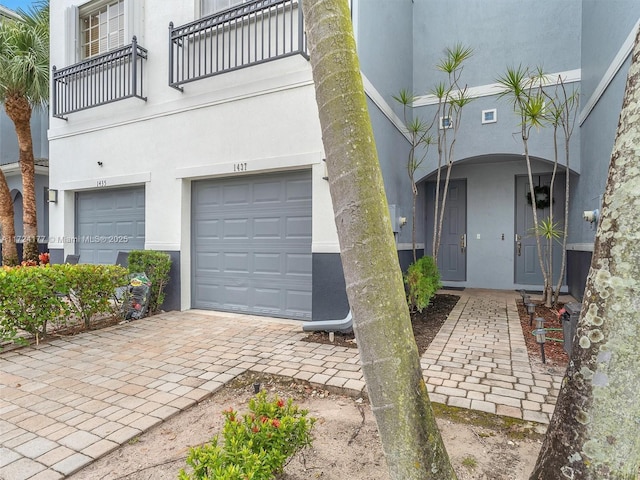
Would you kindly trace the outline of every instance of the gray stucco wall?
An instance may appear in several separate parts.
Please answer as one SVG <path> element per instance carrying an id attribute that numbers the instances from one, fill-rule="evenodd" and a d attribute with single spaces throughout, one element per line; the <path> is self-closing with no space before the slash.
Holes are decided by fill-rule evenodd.
<path id="1" fill-rule="evenodd" d="M 401 108 L 395 105 L 392 96 L 397 94 L 401 88 L 412 89 L 412 74 L 413 68 L 412 61 L 414 44 L 412 25 L 412 15 L 413 5 L 411 0 L 356 0 L 355 5 L 358 55 L 362 72 L 372 83 L 385 100 L 389 104 L 401 114 Z"/>
<path id="2" fill-rule="evenodd" d="M 46 189 L 48 185 L 48 176 L 44 175 L 36 174 L 35 182 L 36 202 L 38 229 L 38 235 L 45 238 L 48 234 L 48 205 L 46 197 Z M 17 191 L 22 192 L 22 179 L 20 174 L 13 174 L 6 177 L 8 187 L 11 192 Z M 14 221 L 17 235 L 22 235 L 22 219 L 21 212 L 16 211 Z M 40 243 L 47 243 L 47 241 L 41 241 Z"/>
<path id="3" fill-rule="evenodd" d="M 17 162 L 19 161 L 19 152 L 17 138 L 13 122 L 8 118 L 4 110 L 4 106 L 0 106 L 0 165 Z M 48 148 L 47 132 L 48 126 L 48 112 L 42 108 L 33 110 L 31 122 L 31 128 L 35 160 L 49 157 Z"/>
<path id="4" fill-rule="evenodd" d="M 477 161 L 463 162 L 453 166 L 452 179 L 466 179 L 467 197 L 467 247 L 466 251 L 467 277 L 466 282 L 445 282 L 445 284 L 466 287 L 500 289 L 512 289 L 518 285 L 514 284 L 515 260 L 514 227 L 515 209 L 515 176 L 527 174 L 525 160 L 519 157 L 495 157 Z M 534 173 L 549 173 L 552 167 L 548 162 L 534 161 L 531 166 Z M 426 226 L 431 231 L 432 226 Z"/>
<path id="5" fill-rule="evenodd" d="M 603 2 L 602 0 L 583 0 L 582 17 L 582 88 L 584 93 L 583 104 L 592 94 L 629 33 L 637 21 L 640 14 L 640 3 L 636 0 L 611 0 Z"/>
<path id="6" fill-rule="evenodd" d="M 580 36 L 581 0 L 547 0 L 538 2 L 523 15 L 523 3 L 509 0 L 494 0 L 489 3 L 481 0 L 416 0 L 414 6 L 414 84 L 421 94 L 428 94 L 436 83 L 448 80 L 445 74 L 438 71 L 436 66 L 445 56 L 445 49 L 459 43 L 473 49 L 473 55 L 465 64 L 460 81 L 462 87 L 476 88 L 494 84 L 508 67 L 541 67 L 547 74 L 580 69 Z M 454 155 L 454 160 L 484 155 L 524 153 L 520 136 L 519 117 L 515 114 L 508 99 L 494 95 L 477 98 L 465 108 Z M 536 157 L 554 160 L 553 133 L 551 127 L 538 131 L 532 131 L 529 141 L 530 154 Z M 579 132 L 573 135 L 571 166 L 576 171 L 580 171 L 579 150 Z M 434 148 L 420 174 L 427 175 L 434 171 L 437 165 L 437 157 Z M 482 110 L 497 108 L 497 123 L 482 124 Z M 433 118 L 436 106 L 427 106 L 416 109 L 416 114 L 429 121 Z M 568 89 L 579 88 L 578 83 L 570 83 Z"/>
<path id="7" fill-rule="evenodd" d="M 458 43 L 471 47 L 475 50 L 474 61 L 464 69 L 465 80 L 470 86 L 493 83 L 498 75 L 508 65 L 542 65 L 546 71 L 553 72 L 580 68 L 580 38 L 581 0 L 540 0 L 533 2 L 516 2 L 508 0 L 414 0 L 414 84 L 417 89 L 425 90 L 430 88 L 435 71 L 433 67 L 442 56 L 444 49 Z"/>
<path id="8" fill-rule="evenodd" d="M 593 242 L 596 229 L 582 219 L 582 211 L 599 208 L 607 177 L 609 164 L 619 117 L 630 60 L 628 57 L 580 127 L 582 172 L 572 189 L 574 201 L 571 207 L 570 242 L 578 244 L 589 244 Z M 617 0 L 609 2 L 603 2 L 595 0 L 585 0 L 583 4 L 582 57 L 582 92 L 581 105 L 582 109 L 591 100 L 599 84 L 640 17 L 640 2 L 633 0 Z"/>

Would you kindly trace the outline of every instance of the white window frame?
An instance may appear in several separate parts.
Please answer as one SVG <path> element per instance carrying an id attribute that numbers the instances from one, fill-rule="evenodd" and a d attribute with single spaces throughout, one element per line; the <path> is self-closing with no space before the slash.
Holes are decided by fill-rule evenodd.
<path id="1" fill-rule="evenodd" d="M 65 17 L 65 33 L 66 37 L 65 48 L 65 65 L 71 65 L 87 58 L 83 54 L 83 49 L 81 19 L 96 10 L 115 2 L 117 0 L 95 0 L 91 1 L 85 1 L 67 8 Z M 137 25 L 139 32 L 137 35 L 139 43 L 143 43 L 145 39 L 141 38 L 143 30 L 142 15 L 145 0 L 123 0 L 124 4 L 124 36 L 123 41 L 125 46 L 130 43 L 135 30 L 133 25 Z M 134 14 L 137 15 L 134 19 Z"/>
<path id="2" fill-rule="evenodd" d="M 497 121 L 497 108 L 492 108 L 494 109 L 490 109 L 482 110 L 482 114 L 481 123 L 484 124 L 496 123 Z"/>
<path id="3" fill-rule="evenodd" d="M 125 0 L 105 0 L 89 4 L 85 7 L 79 9 L 80 48 L 81 58 L 86 59 L 102 54 L 121 47 L 125 45 L 126 19 Z M 88 26 L 87 22 L 92 22 Z M 93 36 L 97 31 L 97 36 Z"/>
<path id="4" fill-rule="evenodd" d="M 440 116 L 439 119 L 439 128 L 440 130 L 453 128 L 453 121 L 452 117 L 447 115 L 448 116 Z"/>
<path id="5" fill-rule="evenodd" d="M 214 14 L 221 11 L 225 10 L 229 8 L 237 6 L 247 2 L 249 0 L 197 0 L 198 16 L 199 18 Z M 209 9 L 208 10 L 204 3 L 213 3 L 213 8 Z"/>

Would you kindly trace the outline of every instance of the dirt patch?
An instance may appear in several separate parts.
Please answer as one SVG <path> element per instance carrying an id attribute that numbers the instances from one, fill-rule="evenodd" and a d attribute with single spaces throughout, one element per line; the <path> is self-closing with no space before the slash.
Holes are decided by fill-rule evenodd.
<path id="1" fill-rule="evenodd" d="M 429 345 L 447 319 L 448 315 L 457 303 L 460 297 L 456 295 L 444 294 L 436 294 L 429 305 L 421 312 L 413 312 L 411 316 L 413 331 L 420 357 L 426 351 Z M 353 348 L 357 348 L 357 344 L 353 333 L 344 333 L 336 332 L 333 336 L 333 341 L 331 341 L 328 332 L 312 332 L 302 340 L 316 343 L 331 344 Z"/>
<path id="2" fill-rule="evenodd" d="M 280 480 L 322 479 L 327 480 L 384 480 L 389 479 L 373 415 L 366 400 L 333 394 L 287 378 L 249 372 L 225 386 L 210 398 L 161 424 L 71 476 L 72 480 L 154 480 L 175 479 L 180 469 L 185 467 L 185 460 L 189 447 L 207 442 L 220 430 L 223 424 L 222 411 L 230 406 L 242 411 L 253 394 L 253 383 L 258 382 L 270 393 L 289 398 L 310 411 L 310 415 L 318 419 L 313 431 L 313 446 L 293 458 Z M 460 480 L 515 480 L 526 479 L 535 462 L 545 426 L 528 422 L 434 404 L 439 426 L 449 453 Z"/>
<path id="3" fill-rule="evenodd" d="M 558 312 L 564 304 L 559 304 L 554 307 L 547 307 L 542 304 L 535 304 L 535 311 L 532 324 L 530 326 L 530 315 L 527 311 L 527 307 L 519 300 L 517 304 L 520 321 L 528 352 L 530 358 L 533 362 L 542 364 L 542 355 L 540 345 L 536 341 L 535 336 L 531 333 L 536 327 L 536 323 L 535 319 L 539 317 L 544 319 L 544 327 L 548 330 L 546 336 L 547 339 L 544 347 L 546 366 L 562 370 L 566 369 L 569 359 L 567 354 L 564 349 L 562 326 L 562 320 L 559 319 Z"/>

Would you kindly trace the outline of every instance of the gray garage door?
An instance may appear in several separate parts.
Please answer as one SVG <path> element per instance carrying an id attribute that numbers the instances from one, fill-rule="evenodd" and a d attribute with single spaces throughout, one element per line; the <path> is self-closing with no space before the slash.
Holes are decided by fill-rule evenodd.
<path id="1" fill-rule="evenodd" d="M 311 255 L 311 171 L 303 171 L 193 182 L 192 191 L 192 305 L 196 308 L 231 311 L 298 319 L 311 319 L 312 260 Z"/>
<path id="2" fill-rule="evenodd" d="M 80 192 L 76 194 L 76 253 L 80 255 L 80 263 L 107 264 L 115 264 L 118 251 L 127 251 L 144 248 L 145 216 L 145 192 L 144 187 L 125 188 Z"/>

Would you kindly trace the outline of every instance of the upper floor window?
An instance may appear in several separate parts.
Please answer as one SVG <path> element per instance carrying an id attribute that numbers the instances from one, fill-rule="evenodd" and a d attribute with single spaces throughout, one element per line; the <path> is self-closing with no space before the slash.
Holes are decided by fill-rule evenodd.
<path id="1" fill-rule="evenodd" d="M 246 2 L 248 0 L 201 0 L 201 16 L 206 16 L 241 4 Z"/>
<path id="2" fill-rule="evenodd" d="M 114 0 L 106 2 L 92 3 L 86 11 L 80 11 L 81 45 L 82 57 L 86 59 L 109 51 L 124 45 L 125 31 L 125 13 L 124 0 Z"/>

